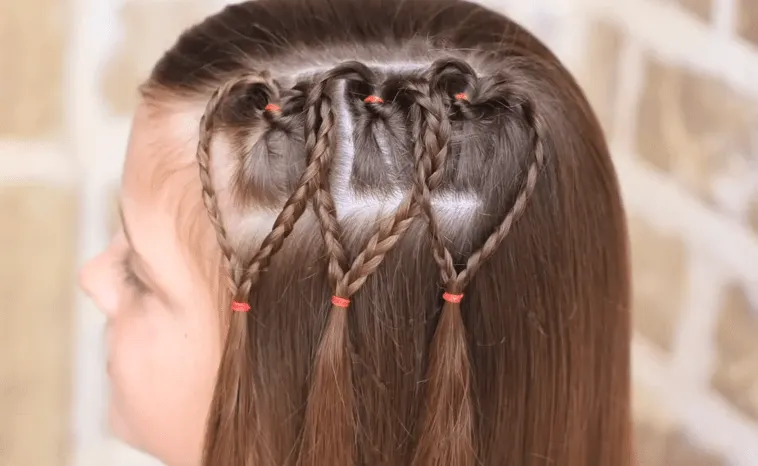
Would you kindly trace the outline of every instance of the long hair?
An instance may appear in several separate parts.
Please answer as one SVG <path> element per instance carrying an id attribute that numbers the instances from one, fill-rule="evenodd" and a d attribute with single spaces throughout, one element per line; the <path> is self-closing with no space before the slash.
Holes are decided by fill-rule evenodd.
<path id="1" fill-rule="evenodd" d="M 580 89 L 559 61 L 535 38 L 508 18 L 475 4 L 452 0 L 260 0 L 231 6 L 186 31 L 158 63 L 144 89 L 149 99 L 205 101 L 197 158 L 205 202 L 228 270 L 230 316 L 204 446 L 204 466 L 537 466 L 621 466 L 630 465 L 629 286 L 626 227 L 616 177 L 602 132 Z"/>

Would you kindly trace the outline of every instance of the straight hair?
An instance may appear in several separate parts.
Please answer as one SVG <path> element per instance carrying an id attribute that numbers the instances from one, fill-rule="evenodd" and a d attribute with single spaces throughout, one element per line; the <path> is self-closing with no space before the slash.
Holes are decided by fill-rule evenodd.
<path id="1" fill-rule="evenodd" d="M 262 0 L 232 5 L 187 30 L 157 64 L 143 90 L 147 100 L 205 102 L 197 158 L 205 205 L 216 231 L 229 289 L 219 311 L 229 322 L 204 444 L 203 466 L 538 466 L 630 466 L 629 271 L 626 224 L 616 177 L 603 134 L 580 88 L 555 56 L 531 34 L 506 17 L 476 4 L 454 0 Z"/>

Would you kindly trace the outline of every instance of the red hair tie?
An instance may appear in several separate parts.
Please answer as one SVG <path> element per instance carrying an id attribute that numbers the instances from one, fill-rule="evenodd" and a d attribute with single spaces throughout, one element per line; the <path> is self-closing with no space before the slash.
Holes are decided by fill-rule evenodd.
<path id="1" fill-rule="evenodd" d="M 459 93 L 455 95 L 455 99 L 458 100 L 469 101 L 468 95 L 465 93 Z"/>
<path id="2" fill-rule="evenodd" d="M 454 294 L 446 292 L 443 295 L 443 299 L 448 302 L 456 304 L 459 304 L 462 300 L 464 296 L 463 294 Z"/>
<path id="3" fill-rule="evenodd" d="M 246 312 L 250 311 L 251 307 L 248 303 L 233 301 L 231 304 L 231 310 L 235 312 Z"/>
<path id="4" fill-rule="evenodd" d="M 331 300 L 332 304 L 335 306 L 342 308 L 348 308 L 350 304 L 351 301 L 348 299 L 336 296 L 333 296 Z"/>
<path id="5" fill-rule="evenodd" d="M 380 97 L 373 95 L 368 95 L 364 100 L 364 102 L 369 103 L 381 104 L 385 101 Z"/>
<path id="6" fill-rule="evenodd" d="M 277 113 L 281 112 L 281 107 L 275 104 L 271 103 L 270 103 L 265 106 L 264 110 L 268 112 Z"/>

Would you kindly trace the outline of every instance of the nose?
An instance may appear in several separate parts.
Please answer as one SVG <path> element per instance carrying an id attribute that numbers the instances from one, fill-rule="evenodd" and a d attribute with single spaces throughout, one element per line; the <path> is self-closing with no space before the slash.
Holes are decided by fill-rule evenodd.
<path id="1" fill-rule="evenodd" d="M 94 303 L 109 318 L 114 316 L 117 308 L 118 298 L 118 282 L 114 278 L 114 262 L 111 257 L 111 253 L 106 250 L 90 260 L 83 266 L 79 272 L 79 285 L 85 293 Z"/>

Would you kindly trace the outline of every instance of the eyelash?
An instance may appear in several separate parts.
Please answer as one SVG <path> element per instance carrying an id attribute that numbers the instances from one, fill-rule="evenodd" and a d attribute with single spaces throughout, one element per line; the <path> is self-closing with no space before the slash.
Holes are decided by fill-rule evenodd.
<path id="1" fill-rule="evenodd" d="M 127 253 L 121 260 L 121 264 L 120 264 L 122 271 L 124 283 L 135 291 L 138 295 L 146 294 L 150 291 L 146 284 L 136 275 L 131 265 L 129 256 Z"/>

